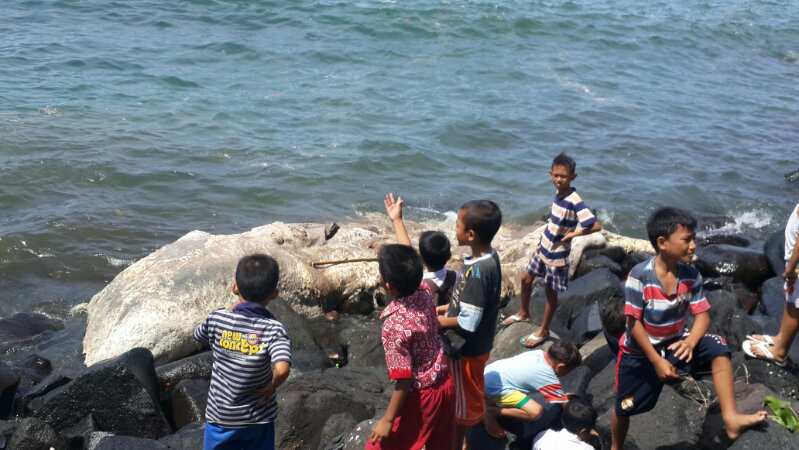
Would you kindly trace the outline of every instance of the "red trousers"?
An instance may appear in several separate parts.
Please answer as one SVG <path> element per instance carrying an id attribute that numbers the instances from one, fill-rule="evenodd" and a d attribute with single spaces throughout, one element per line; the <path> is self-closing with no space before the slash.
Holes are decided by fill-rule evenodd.
<path id="1" fill-rule="evenodd" d="M 427 450 L 450 450 L 454 447 L 455 421 L 455 396 L 454 385 L 451 378 L 448 374 L 445 380 L 430 388 L 409 393 L 403 406 L 388 438 L 377 444 L 371 444 L 368 440 L 365 446 L 365 450 L 419 450 L 423 448 Z"/>

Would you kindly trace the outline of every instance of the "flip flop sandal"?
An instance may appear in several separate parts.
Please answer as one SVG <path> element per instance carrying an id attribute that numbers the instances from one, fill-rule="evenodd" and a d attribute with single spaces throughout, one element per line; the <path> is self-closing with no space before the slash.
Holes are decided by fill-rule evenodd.
<path id="1" fill-rule="evenodd" d="M 532 349 L 540 345 L 549 338 L 549 335 L 539 337 L 534 335 L 534 333 L 530 333 L 529 335 L 523 336 L 520 338 L 519 342 L 523 347 Z M 532 341 L 532 345 L 527 343 L 528 339 Z"/>
<path id="2" fill-rule="evenodd" d="M 743 352 L 748 356 L 755 359 L 759 359 L 771 362 L 780 367 L 786 367 L 786 361 L 781 362 L 776 360 L 765 342 L 760 341 L 746 340 L 742 345 Z M 759 349 L 762 354 L 756 354 L 753 352 L 753 348 Z"/>
<path id="3" fill-rule="evenodd" d="M 761 342 L 765 343 L 769 345 L 774 345 L 774 341 L 772 337 L 769 335 L 761 335 L 761 338 L 756 338 L 755 335 L 747 335 L 745 339 L 750 340 L 756 342 Z"/>
<path id="4" fill-rule="evenodd" d="M 524 319 L 517 315 L 518 314 L 514 314 L 510 316 L 501 321 L 500 324 L 505 326 L 510 325 L 514 323 L 526 321 L 529 319 Z"/>

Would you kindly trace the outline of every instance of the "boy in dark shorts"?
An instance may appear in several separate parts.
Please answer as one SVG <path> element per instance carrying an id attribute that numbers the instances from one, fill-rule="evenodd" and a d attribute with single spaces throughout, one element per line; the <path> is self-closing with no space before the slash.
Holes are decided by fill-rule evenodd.
<path id="1" fill-rule="evenodd" d="M 267 255 L 255 254 L 241 259 L 238 264 L 232 291 L 241 300 L 229 309 L 214 310 L 194 331 L 194 338 L 204 344 L 210 344 L 213 352 L 213 365 L 207 404 L 204 450 L 244 448 L 275 449 L 275 420 L 277 416 L 276 390 L 289 376 L 291 357 L 290 342 L 284 326 L 266 309 L 266 305 L 278 295 L 279 268 L 277 262 Z"/>
<path id="2" fill-rule="evenodd" d="M 445 265 L 451 257 L 450 243 L 446 235 L 438 231 L 425 231 L 420 235 L 418 248 L 426 269 L 423 275 L 423 282 L 433 295 L 436 301 L 437 306 L 447 305 L 451 291 L 456 279 L 457 273 L 451 270 L 446 269 Z M 384 203 L 388 216 L 392 223 L 399 244 L 411 246 L 411 241 L 404 224 L 402 212 L 404 201 L 401 196 L 394 200 L 393 192 L 385 196 Z"/>
<path id="3" fill-rule="evenodd" d="M 464 203 L 458 211 L 455 233 L 459 245 L 470 247 L 472 255 L 464 260 L 464 265 L 459 273 L 448 305 L 438 307 L 439 324 L 442 329 L 454 331 L 465 340 L 451 366 L 456 394 L 456 432 L 455 449 L 463 449 L 469 427 L 482 421 L 485 412 L 484 397 L 484 369 L 492 347 L 499 309 L 501 278 L 500 260 L 498 254 L 491 246 L 492 239 L 500 228 L 502 220 L 501 211 L 494 202 L 487 200 L 477 200 Z"/>
<path id="4" fill-rule="evenodd" d="M 711 370 L 727 435 L 731 439 L 735 439 L 746 429 L 765 420 L 765 411 L 747 415 L 737 413 L 734 396 L 734 382 L 729 350 L 723 337 L 706 333 L 710 320 L 708 313 L 710 306 L 703 293 L 701 277 L 697 269 L 689 265 L 696 249 L 695 236 L 696 220 L 687 212 L 674 208 L 663 208 L 654 212 L 647 222 L 648 237 L 657 252 L 656 256 L 635 266 L 628 276 L 625 291 L 625 311 L 627 322 L 625 334 L 621 337 L 616 372 L 617 377 L 615 407 L 612 417 L 612 450 L 622 450 L 629 426 L 630 416 L 646 412 L 654 408 L 665 381 L 681 379 L 680 372 L 695 375 Z M 694 323 L 689 332 L 686 328 L 686 313 L 689 308 L 694 317 Z"/>
<path id="5" fill-rule="evenodd" d="M 383 322 L 381 335 L 389 378 L 397 382 L 386 413 L 377 422 L 365 447 L 368 450 L 451 450 L 455 436 L 455 404 L 454 387 L 449 371 L 448 362 L 439 333 L 434 302 L 428 290 L 421 288 L 422 274 L 422 262 L 414 249 L 405 245 L 392 244 L 382 247 L 378 254 L 381 285 L 394 298 L 381 314 Z"/>
<path id="6" fill-rule="evenodd" d="M 529 304 L 534 280 L 539 277 L 544 284 L 547 300 L 541 324 L 534 332 L 521 339 L 520 343 L 525 347 L 532 348 L 544 342 L 549 336 L 549 327 L 557 307 L 558 293 L 566 291 L 568 284 L 568 275 L 569 271 L 568 260 L 571 248 L 571 241 L 574 237 L 581 236 L 600 231 L 602 226 L 570 183 L 576 178 L 576 162 L 568 155 L 561 153 L 554 158 L 551 167 L 550 176 L 556 189 L 556 194 L 552 204 L 550 217 L 538 247 L 534 251 L 526 270 L 521 279 L 520 311 L 504 320 L 502 325 L 508 325 L 517 321 L 530 320 Z"/>

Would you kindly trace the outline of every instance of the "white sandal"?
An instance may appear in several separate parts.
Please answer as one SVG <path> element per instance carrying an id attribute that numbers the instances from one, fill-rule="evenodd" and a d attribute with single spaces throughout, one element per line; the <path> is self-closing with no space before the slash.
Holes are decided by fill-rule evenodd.
<path id="1" fill-rule="evenodd" d="M 777 361 L 774 356 L 768 348 L 769 345 L 764 341 L 747 340 L 742 344 L 742 351 L 748 356 L 752 358 L 764 360 L 775 364 L 780 367 L 785 367 L 787 362 L 787 361 Z M 759 350 L 761 354 L 754 354 L 753 349 Z"/>
<path id="2" fill-rule="evenodd" d="M 760 338 L 757 338 L 756 335 L 747 335 L 745 339 L 750 340 L 756 342 L 762 342 L 767 344 L 768 345 L 774 345 L 774 340 L 770 335 L 762 334 Z"/>

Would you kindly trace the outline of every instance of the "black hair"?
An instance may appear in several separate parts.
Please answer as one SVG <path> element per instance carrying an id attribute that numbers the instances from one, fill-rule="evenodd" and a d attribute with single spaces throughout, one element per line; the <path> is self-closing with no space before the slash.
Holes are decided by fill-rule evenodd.
<path id="1" fill-rule="evenodd" d="M 241 297 L 248 301 L 261 303 L 272 295 L 276 288 L 279 280 L 279 266 L 275 259 L 265 254 L 253 254 L 240 259 L 237 266 L 235 276 L 236 283 Z"/>
<path id="2" fill-rule="evenodd" d="M 418 254 L 412 247 L 398 244 L 390 244 L 382 246 L 378 253 L 378 257 L 379 271 L 384 281 L 388 283 L 403 296 L 409 295 L 413 293 L 419 288 L 423 275 L 423 271 L 422 262 Z"/>
<path id="3" fill-rule="evenodd" d="M 570 156 L 562 152 L 555 157 L 552 162 L 551 168 L 554 168 L 556 166 L 560 166 L 565 167 L 569 170 L 571 174 L 574 174 L 576 169 L 576 161 Z"/>
<path id="4" fill-rule="evenodd" d="M 439 270 L 444 267 L 451 257 L 450 242 L 446 235 L 438 231 L 424 231 L 419 238 L 419 252 L 424 263 L 428 269 L 434 271 Z"/>
<path id="5" fill-rule="evenodd" d="M 486 244 L 490 244 L 493 238 L 501 226 L 502 220 L 502 214 L 497 204 L 489 200 L 473 200 L 463 204 L 459 209 L 464 211 L 463 222 L 465 229 L 474 231 L 481 243 Z"/>
<path id="6" fill-rule="evenodd" d="M 657 240 L 660 237 L 668 238 L 672 234 L 681 226 L 691 231 L 695 230 L 697 226 L 697 220 L 688 212 L 677 208 L 669 207 L 665 207 L 659 209 L 652 213 L 648 220 L 646 225 L 648 237 L 656 252 L 658 251 Z"/>
<path id="7" fill-rule="evenodd" d="M 595 428 L 598 415 L 596 411 L 593 407 L 590 402 L 580 397 L 572 396 L 564 408 L 562 414 L 562 422 L 565 429 L 573 434 L 579 434 L 580 430 L 588 429 L 590 430 Z"/>
<path id="8" fill-rule="evenodd" d="M 626 317 L 624 311 L 624 305 L 623 301 L 615 300 L 611 299 L 600 308 L 600 318 L 602 326 L 607 333 L 617 338 L 622 335 L 626 328 Z"/>
<path id="9" fill-rule="evenodd" d="M 582 358 L 575 344 L 571 342 L 557 341 L 551 345 L 547 351 L 548 356 L 555 362 L 564 364 L 567 369 L 574 369 L 582 363 Z"/>

